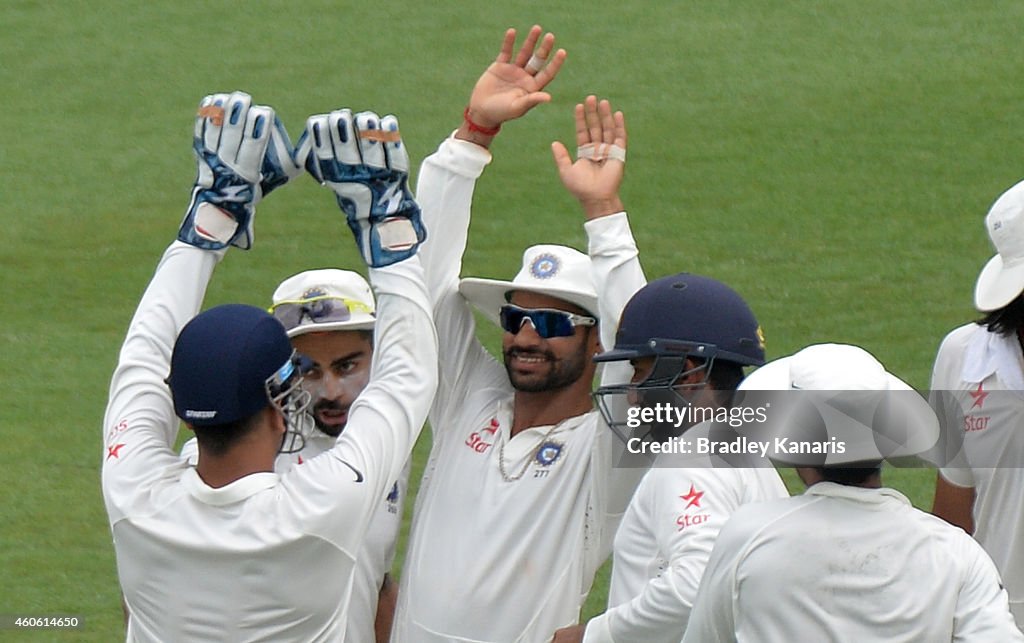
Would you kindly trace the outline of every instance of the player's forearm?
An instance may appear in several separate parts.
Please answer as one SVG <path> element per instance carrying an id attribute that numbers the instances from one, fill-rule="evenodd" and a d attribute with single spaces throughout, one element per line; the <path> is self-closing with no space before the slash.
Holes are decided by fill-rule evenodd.
<path id="1" fill-rule="evenodd" d="M 936 477 L 936 485 L 932 510 L 933 514 L 962 529 L 969 534 L 974 534 L 973 506 L 975 501 L 975 489 L 971 487 L 960 487 L 946 480 L 940 471 Z"/>
<path id="2" fill-rule="evenodd" d="M 176 241 L 167 249 L 131 321 L 111 383 L 109 400 L 104 419 L 103 484 L 104 496 L 112 523 L 120 514 L 120 508 L 131 500 L 142 481 L 162 466 L 177 461 L 177 456 L 171 448 L 179 426 L 165 379 L 169 372 L 170 356 L 179 330 L 199 309 L 210 277 L 223 252 L 203 251 Z"/>
<path id="3" fill-rule="evenodd" d="M 414 257 L 384 268 L 370 269 L 370 280 L 377 294 L 377 318 L 375 330 L 375 353 L 369 384 L 353 405 L 348 427 L 342 436 L 343 441 L 348 435 L 361 453 L 373 453 L 384 460 L 383 478 L 377 482 L 388 485 L 398 476 L 426 419 L 437 385 L 437 340 L 418 257 Z"/>
<path id="4" fill-rule="evenodd" d="M 419 252 L 430 297 L 435 301 L 445 292 L 457 286 L 468 235 L 475 182 L 492 158 L 488 152 L 471 144 L 449 138 L 442 142 L 437 151 L 425 159 L 421 167 L 417 183 L 417 201 L 420 205 L 424 224 L 428 231 L 428 238 Z"/>
<path id="5" fill-rule="evenodd" d="M 647 283 L 639 258 L 639 252 L 632 234 L 626 213 L 622 212 L 588 221 L 584 227 L 588 237 L 588 253 L 592 260 L 594 283 L 598 284 L 599 312 L 601 320 L 601 341 L 606 350 L 614 346 L 614 338 L 620 316 L 630 298 Z"/>
<path id="6" fill-rule="evenodd" d="M 424 161 L 419 174 L 417 197 L 429 236 L 419 252 L 437 326 L 440 351 L 445 357 L 439 368 L 441 379 L 435 401 L 435 413 L 446 416 L 449 403 L 460 403 L 460 382 L 468 379 L 482 385 L 477 366 L 491 363 L 485 350 L 476 338 L 474 317 L 469 306 L 458 292 L 458 287 L 463 255 L 467 244 L 473 193 L 476 181 L 492 157 L 487 152 L 467 143 L 449 138 L 442 142 L 438 150 Z"/>
<path id="7" fill-rule="evenodd" d="M 971 542 L 959 552 L 955 552 L 954 559 L 965 565 L 964 584 L 958 596 L 954 616 L 954 641 L 990 641 L 1023 642 L 1024 638 L 1010 611 L 1007 592 L 992 561 L 976 542 Z"/>
<path id="8" fill-rule="evenodd" d="M 635 641 L 675 643 L 679 641 L 687 624 L 699 581 L 699 575 L 690 577 L 671 579 L 660 577 L 652 580 L 641 595 L 629 602 L 612 608 L 592 620 L 588 626 L 584 643 L 605 643 Z M 679 582 L 683 583 L 681 588 L 674 585 Z M 666 570 L 667 575 L 673 573 Z"/>

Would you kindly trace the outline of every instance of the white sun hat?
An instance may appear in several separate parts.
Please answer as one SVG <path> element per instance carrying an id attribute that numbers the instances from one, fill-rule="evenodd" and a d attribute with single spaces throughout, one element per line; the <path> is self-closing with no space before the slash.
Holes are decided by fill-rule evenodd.
<path id="1" fill-rule="evenodd" d="M 977 280 L 975 290 L 975 306 L 979 311 L 988 312 L 1002 308 L 1016 298 L 1024 289 L 1024 180 L 1005 191 L 992 205 L 985 219 L 989 236 L 997 252 L 985 265 Z"/>
<path id="2" fill-rule="evenodd" d="M 343 330 L 372 330 L 375 324 L 375 302 L 371 288 L 362 276 L 352 271 L 333 269 L 318 269 L 303 272 L 288 278 L 281 283 L 273 294 L 271 312 L 284 325 L 289 338 L 307 333 Z"/>
<path id="3" fill-rule="evenodd" d="M 466 278 L 460 281 L 459 290 L 463 297 L 495 324 L 499 324 L 499 308 L 508 302 L 512 291 L 523 291 L 551 296 L 571 303 L 582 308 L 595 317 L 598 313 L 598 299 L 592 276 L 592 268 L 589 256 L 569 247 L 558 245 L 536 245 L 526 249 L 523 255 L 522 268 L 512 281 L 477 278 Z"/>
<path id="4" fill-rule="evenodd" d="M 921 455 L 934 447 L 939 436 L 938 421 L 927 401 L 903 380 L 888 372 L 878 360 L 864 349 L 853 345 L 828 343 L 809 346 L 792 355 L 774 360 L 756 370 L 741 383 L 739 391 L 794 391 L 774 397 L 767 395 L 762 399 L 776 402 L 763 429 L 765 434 L 758 436 L 751 434 L 752 439 L 786 438 L 793 441 L 842 444 L 842 453 L 794 454 L 776 449 L 770 457 L 777 462 L 793 466 L 841 466 L 859 463 L 910 458 Z"/>

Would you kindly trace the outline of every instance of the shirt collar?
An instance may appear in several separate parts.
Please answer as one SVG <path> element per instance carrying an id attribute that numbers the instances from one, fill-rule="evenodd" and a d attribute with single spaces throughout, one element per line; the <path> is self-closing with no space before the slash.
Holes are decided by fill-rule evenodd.
<path id="1" fill-rule="evenodd" d="M 979 327 L 973 334 L 966 347 L 961 379 L 966 382 L 973 383 L 980 382 L 995 373 L 1008 390 L 1024 390 L 1024 370 L 1021 365 L 1024 360 L 1019 342 L 1016 335 L 1006 336 L 991 332 Z"/>
<path id="2" fill-rule="evenodd" d="M 895 489 L 885 487 L 877 488 L 869 488 L 847 485 L 826 481 L 822 481 L 811 485 L 803 494 L 807 496 L 816 496 L 838 498 L 849 500 L 862 504 L 882 508 L 886 508 L 896 505 L 913 506 L 908 498 Z"/>
<path id="3" fill-rule="evenodd" d="M 239 502 L 267 489 L 274 487 L 279 481 L 278 473 L 268 472 L 254 473 L 243 477 L 229 484 L 219 488 L 212 488 L 204 482 L 193 467 L 186 471 L 182 481 L 190 495 L 205 504 L 215 506 L 223 506 Z"/>

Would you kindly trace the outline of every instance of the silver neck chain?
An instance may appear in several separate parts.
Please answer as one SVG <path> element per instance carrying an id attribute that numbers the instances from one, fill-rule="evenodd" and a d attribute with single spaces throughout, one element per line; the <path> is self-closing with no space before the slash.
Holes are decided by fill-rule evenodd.
<path id="1" fill-rule="evenodd" d="M 525 474 L 531 464 L 537 457 L 542 447 L 547 443 L 548 439 L 563 422 L 559 422 L 551 427 L 544 435 L 539 442 L 536 448 L 530 452 L 522 468 L 516 476 L 509 476 L 506 469 L 505 462 L 505 445 L 506 441 L 502 441 L 499 446 L 499 471 L 502 477 L 505 482 L 514 482 L 520 480 Z M 512 439 L 510 434 L 509 440 Z"/>

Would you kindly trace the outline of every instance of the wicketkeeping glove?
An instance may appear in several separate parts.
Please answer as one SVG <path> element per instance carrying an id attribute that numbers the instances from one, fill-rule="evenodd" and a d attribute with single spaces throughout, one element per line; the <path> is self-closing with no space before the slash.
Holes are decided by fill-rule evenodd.
<path id="1" fill-rule="evenodd" d="M 296 157 L 316 180 L 332 189 L 354 235 L 360 251 L 368 265 L 375 267 L 390 265 L 412 256 L 427 236 L 420 215 L 420 209 L 408 187 L 409 157 L 400 136 L 397 118 L 391 115 L 380 118 L 374 112 L 361 112 L 353 116 L 349 109 L 341 109 L 330 113 L 311 116 L 297 145 Z"/>
<path id="2" fill-rule="evenodd" d="M 295 159 L 295 151 L 285 129 L 270 106 L 252 105 L 251 96 L 237 91 L 230 94 L 213 94 L 205 97 L 200 103 L 195 123 L 193 147 L 197 160 L 198 172 L 190 203 L 178 234 L 179 240 L 204 249 L 220 249 L 232 245 L 247 250 L 252 246 L 254 235 L 253 227 L 256 205 L 261 198 L 300 173 L 302 169 Z"/>

